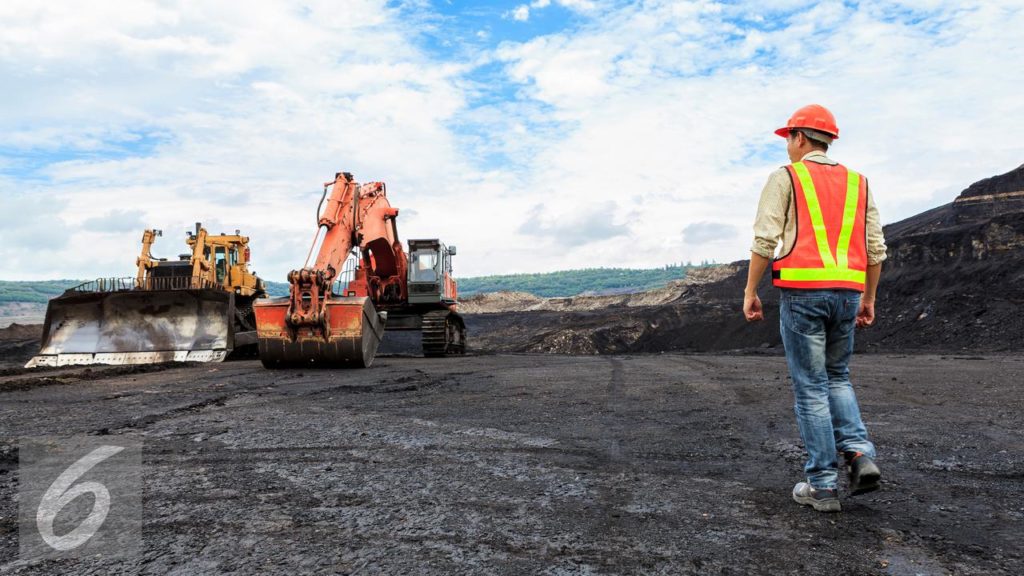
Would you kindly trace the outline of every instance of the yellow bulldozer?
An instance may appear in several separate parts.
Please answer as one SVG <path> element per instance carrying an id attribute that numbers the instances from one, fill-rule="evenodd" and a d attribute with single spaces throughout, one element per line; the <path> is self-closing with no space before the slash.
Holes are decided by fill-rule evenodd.
<path id="1" fill-rule="evenodd" d="M 249 239 L 239 233 L 211 235 L 197 222 L 194 232 L 188 231 L 186 241 L 191 253 L 180 255 L 178 261 L 152 257 L 151 248 L 161 231 L 149 228 L 143 233 L 141 255 L 136 259 L 137 273 L 134 278 L 102 278 L 71 288 L 48 303 L 40 352 L 27 363 L 27 367 L 97 364 L 141 364 L 176 361 L 185 362 L 220 362 L 233 352 L 255 351 L 256 339 L 253 301 L 267 296 L 264 282 L 248 269 L 250 260 Z"/>

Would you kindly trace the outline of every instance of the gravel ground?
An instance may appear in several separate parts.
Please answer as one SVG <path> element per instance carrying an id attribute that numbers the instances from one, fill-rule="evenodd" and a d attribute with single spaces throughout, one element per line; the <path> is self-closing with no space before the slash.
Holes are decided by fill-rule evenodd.
<path id="1" fill-rule="evenodd" d="M 867 424 L 878 446 L 885 479 L 883 491 L 843 500 L 844 512 L 828 516 L 794 504 L 787 493 L 800 476 L 801 455 L 783 358 L 776 356 L 718 356 L 669 354 L 620 356 L 484 355 L 445 359 L 385 356 L 363 371 L 265 371 L 254 361 L 147 369 L 105 368 L 40 371 L 6 370 L 0 378 L 0 574 L 457 574 L 1024 574 L 1020 543 L 1024 532 L 1024 357 L 857 356 L 853 367 Z M 17 438 L 53 434 L 127 435 L 143 441 L 143 551 L 129 560 L 55 560 L 32 563 L 17 559 Z"/>

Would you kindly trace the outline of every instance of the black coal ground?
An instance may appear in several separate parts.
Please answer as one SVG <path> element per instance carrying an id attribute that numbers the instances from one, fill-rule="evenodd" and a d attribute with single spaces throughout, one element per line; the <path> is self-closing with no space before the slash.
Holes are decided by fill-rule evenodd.
<path id="1" fill-rule="evenodd" d="M 688 355 L 667 353 L 593 356 L 481 354 L 455 358 L 380 357 L 371 369 L 342 371 L 264 371 L 256 361 L 136 370 L 107 368 L 25 371 L 10 367 L 0 378 L 0 568 L 2 574 L 273 574 L 442 574 L 465 573 L 512 574 L 1024 574 L 1020 545 L 1024 531 L 1024 358 L 1018 356 L 860 355 L 853 366 L 865 418 L 879 449 L 886 482 L 878 493 L 844 499 L 841 514 L 825 515 L 794 505 L 787 493 L 800 475 L 801 457 L 784 362 L 778 355 Z M 17 443 L 19 436 L 93 434 L 139 438 L 144 443 L 143 551 L 125 560 L 82 559 L 33 562 L 18 560 Z"/>

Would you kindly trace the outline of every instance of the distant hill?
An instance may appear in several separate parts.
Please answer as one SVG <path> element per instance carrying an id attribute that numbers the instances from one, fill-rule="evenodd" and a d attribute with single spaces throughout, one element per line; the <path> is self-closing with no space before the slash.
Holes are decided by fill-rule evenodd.
<path id="1" fill-rule="evenodd" d="M 0 303 L 40 303 L 44 304 L 51 298 L 60 294 L 71 287 L 81 284 L 81 280 L 67 280 L 33 281 L 0 281 Z"/>
<path id="2" fill-rule="evenodd" d="M 66 279 L 64 280 L 36 281 L 8 281 L 0 280 L 0 303 L 40 303 L 44 304 L 50 299 L 63 293 L 67 289 L 82 284 L 86 280 L 76 280 Z M 268 293 L 272 296 L 284 296 L 288 294 L 288 284 L 279 282 L 267 282 Z"/>
<path id="3" fill-rule="evenodd" d="M 520 274 L 457 278 L 460 295 L 469 296 L 476 294 L 504 291 L 524 292 L 543 297 L 564 297 L 582 295 L 601 295 L 637 292 L 665 286 L 672 281 L 684 279 L 689 270 L 711 265 L 706 263 L 699 265 L 672 265 L 650 269 L 606 268 L 594 268 L 530 274 Z"/>
<path id="4" fill-rule="evenodd" d="M 711 265 L 706 263 L 699 265 L 673 265 L 652 269 L 596 268 L 533 274 L 520 274 L 458 278 L 460 295 L 469 296 L 475 294 L 503 291 L 527 292 L 541 297 L 575 296 L 583 294 L 600 295 L 636 292 L 664 286 L 671 281 L 685 279 L 687 271 Z M 66 290 L 85 281 L 67 279 L 46 281 L 0 281 L 0 303 L 44 303 Z M 267 292 L 273 297 L 286 296 L 289 291 L 288 283 L 267 281 Z"/>
<path id="5" fill-rule="evenodd" d="M 265 281 L 268 294 L 272 297 L 281 297 L 289 295 L 289 284 L 282 282 Z"/>

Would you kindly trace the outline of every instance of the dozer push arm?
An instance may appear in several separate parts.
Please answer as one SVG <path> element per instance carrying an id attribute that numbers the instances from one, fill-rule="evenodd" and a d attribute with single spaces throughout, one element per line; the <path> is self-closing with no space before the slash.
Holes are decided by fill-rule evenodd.
<path id="1" fill-rule="evenodd" d="M 148 270 L 152 268 L 155 260 L 152 256 L 151 249 L 156 237 L 162 235 L 161 230 L 149 229 L 145 229 L 142 239 L 142 250 L 136 262 L 138 268 L 137 275 L 137 285 L 142 286 L 147 277 Z"/>
<path id="2" fill-rule="evenodd" d="M 200 278 L 203 280 L 211 280 L 208 277 L 208 272 L 211 268 L 210 264 L 207 260 L 208 257 L 206 253 L 207 247 L 207 238 L 208 234 L 206 229 L 197 225 L 197 230 L 195 236 L 189 239 L 189 243 L 192 244 L 193 252 L 191 260 L 193 269 L 192 274 L 193 280 Z"/>

